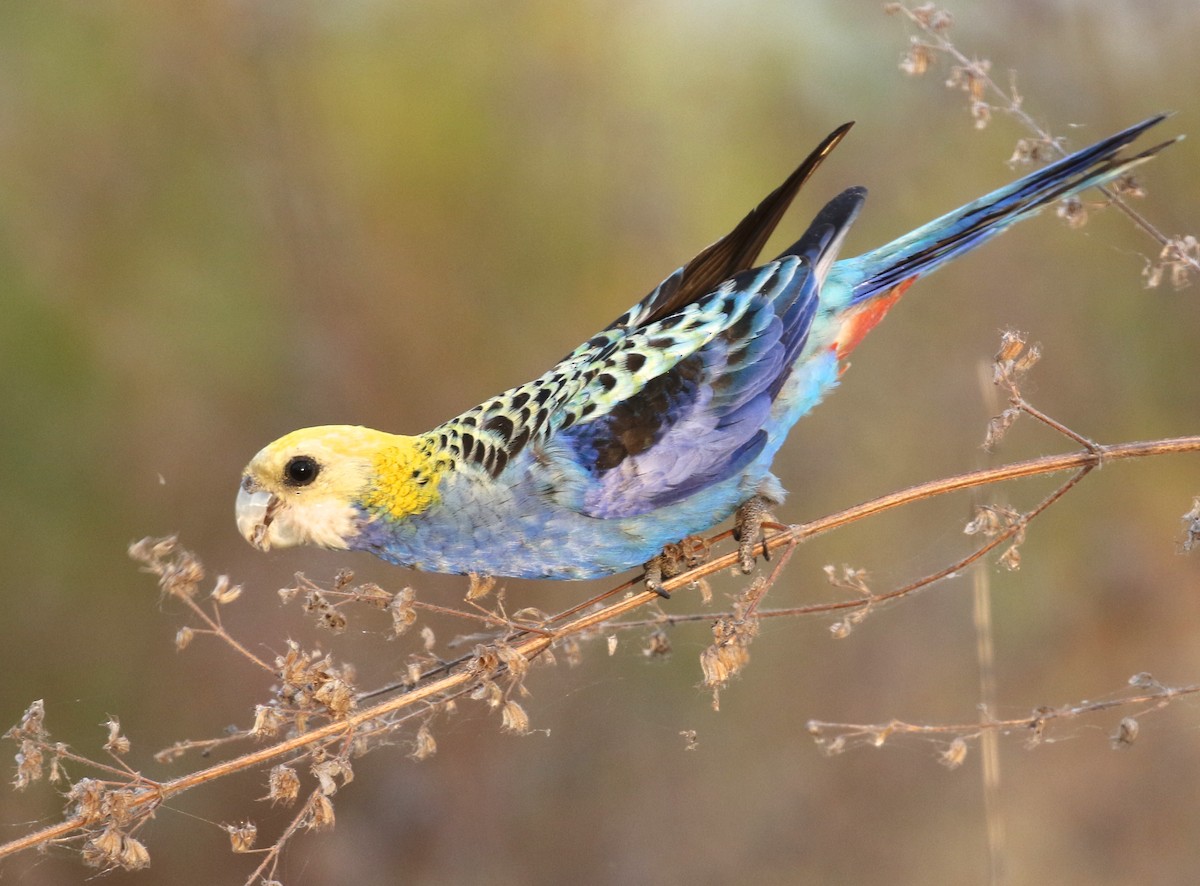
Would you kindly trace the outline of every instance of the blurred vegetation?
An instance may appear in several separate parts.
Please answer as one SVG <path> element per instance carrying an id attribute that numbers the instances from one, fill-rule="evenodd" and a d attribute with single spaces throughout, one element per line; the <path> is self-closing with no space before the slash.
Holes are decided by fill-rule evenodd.
<path id="1" fill-rule="evenodd" d="M 52 734 L 85 750 L 101 745 L 106 714 L 118 714 L 148 776 L 183 771 L 149 761 L 158 747 L 245 721 L 264 692 L 224 650 L 199 642 L 179 656 L 171 644 L 181 616 L 124 557 L 130 540 L 175 531 L 212 567 L 250 585 L 231 630 L 266 655 L 293 636 L 328 646 L 381 681 L 401 666 L 377 637 L 319 635 L 272 593 L 300 568 L 317 578 L 351 564 L 362 577 L 458 601 L 465 583 L 320 552 L 255 553 L 235 534 L 231 506 L 240 469 L 260 445 L 297 426 L 344 422 L 418 431 L 542 370 L 735 222 L 837 123 L 860 121 L 783 228 L 793 235 L 827 195 L 860 182 L 873 194 L 847 248 L 870 248 L 1015 176 L 1004 164 L 1021 132 L 1001 115 L 979 132 L 941 70 L 910 80 L 897 69 L 910 32 L 874 2 L 517 2 L 125 4 L 119 2 L 9 4 L 0 17 L 0 449 L 4 454 L 0 544 L 7 600 L 0 713 L 14 723 L 30 700 L 45 697 Z M 769 623 L 753 648 L 751 666 L 714 715 L 696 685 L 706 626 L 673 631 L 674 657 L 654 666 L 629 647 L 531 678 L 534 735 L 516 740 L 478 713 L 447 724 L 436 757 L 419 764 L 385 750 L 360 763 L 360 780 L 338 797 L 338 829 L 292 846 L 285 883 L 980 882 L 988 871 L 977 758 L 948 773 L 925 743 L 823 759 L 803 730 L 806 719 L 969 721 L 979 700 L 968 580 L 959 580 L 870 618 L 843 642 L 817 621 Z M 1109 443 L 1198 431 L 1200 315 L 1194 291 L 1142 290 L 1140 271 L 1157 249 L 1115 213 L 1099 213 L 1081 233 L 1039 218 L 918 286 L 857 354 L 840 392 L 798 427 L 776 466 L 793 497 L 779 516 L 796 522 L 917 481 L 977 466 L 986 415 L 975 374 L 1005 326 L 1025 329 L 1046 348 L 1030 399 L 1077 430 Z M 1026 542 L 1022 572 L 994 576 L 999 695 L 1005 714 L 1114 691 L 1138 670 L 1180 683 L 1197 680 L 1198 560 L 1178 555 L 1179 518 L 1200 488 L 1195 458 L 1106 467 L 1043 519 Z M 1146 168 L 1144 211 L 1168 234 L 1197 231 L 1200 26 L 1193 0 L 1024 1 L 954 6 L 957 45 L 1015 73 L 1029 112 L 1078 146 L 1164 108 L 1180 111 L 1163 129 L 1193 135 Z M 1012 882 L 1180 882 L 1200 864 L 1193 828 L 1200 793 L 1193 707 L 1177 706 L 1145 721 L 1136 747 L 1113 753 L 1103 724 L 1073 727 L 1034 752 L 1004 740 L 1002 790 Z M 961 553 L 966 501 L 932 502 L 812 544 L 798 554 L 786 579 L 799 599 L 828 598 L 820 568 L 827 561 L 867 568 L 882 591 Z M 253 780 L 186 797 L 145 832 L 154 867 L 107 882 L 234 883 L 247 868 L 212 822 L 279 819 Z M 24 884 L 82 882 L 89 874 L 68 851 L 9 861 L 5 874 Z M 0 798 L 10 836 L 60 807 L 46 788 Z M 508 583 L 510 603 L 557 608 L 595 586 Z M 1028 425 L 1006 439 L 1000 459 L 1070 447 Z M 1002 494 L 1027 505 L 1041 492 L 1035 483 Z M 698 749 L 685 753 L 682 729 L 698 730 Z"/>

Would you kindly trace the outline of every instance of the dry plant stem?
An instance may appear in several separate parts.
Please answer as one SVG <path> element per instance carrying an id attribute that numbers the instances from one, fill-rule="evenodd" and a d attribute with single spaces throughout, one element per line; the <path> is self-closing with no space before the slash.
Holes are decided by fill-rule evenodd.
<path id="1" fill-rule="evenodd" d="M 921 484 L 772 535 L 762 543 L 766 549 L 793 548 L 803 540 L 896 507 L 946 493 L 994 483 L 1074 469 L 1081 471 L 1031 513 L 1040 512 L 1077 482 L 1086 470 L 1106 461 L 1200 451 L 1200 435 L 1151 441 L 1098 446 L 1093 450 L 1043 457 Z M 149 811 L 174 796 L 232 774 L 270 764 L 330 740 L 346 739 L 362 728 L 372 730 L 376 721 L 387 721 L 400 712 L 409 712 L 466 690 L 478 677 L 470 667 L 459 667 L 452 672 L 411 689 L 398 696 L 309 731 L 193 773 L 160 783 L 147 780 L 120 789 L 127 793 L 126 809 L 131 816 L 139 810 Z M 557 640 L 587 632 L 661 598 L 654 591 L 641 590 L 587 613 L 555 618 L 553 631 L 508 642 L 511 650 L 530 660 L 538 656 Z M 94 823 L 83 816 L 74 816 L 59 823 L 0 845 L 0 858 L 76 835 Z M 663 590 L 674 591 L 739 562 L 735 551 L 663 582 Z M 961 727 L 906 727 L 902 723 L 893 730 L 936 732 L 962 731 Z M 1029 719 L 989 723 L 989 729 L 1028 725 Z M 866 600 L 823 606 L 820 610 L 866 605 Z M 1094 711 L 1129 702 L 1125 701 L 1092 705 Z M 1147 694 L 1146 701 L 1161 697 Z"/>
<path id="2" fill-rule="evenodd" d="M 1159 708 L 1179 697 L 1200 693 L 1200 683 L 1176 687 L 1158 685 L 1150 691 L 1134 695 L 1053 708 L 1040 708 L 1031 715 L 1012 719 L 990 719 L 959 724 L 913 724 L 896 720 L 883 724 L 859 724 L 837 723 L 813 720 L 808 723 L 808 732 L 818 735 L 825 731 L 836 731 L 838 738 L 869 738 L 873 744 L 880 744 L 890 736 L 904 734 L 935 736 L 952 735 L 967 738 L 977 738 L 986 731 L 997 731 L 1004 733 L 1019 729 L 1039 731 L 1046 723 L 1136 705 L 1150 704 L 1152 709 Z"/>
<path id="3" fill-rule="evenodd" d="M 1095 442 L 1081 435 L 1034 407 L 1018 394 L 1012 397 L 1010 401 L 1012 405 L 1034 418 L 1085 447 L 1090 451 L 1099 454 L 1099 447 Z M 1102 455 L 1101 460 L 1096 463 L 1095 467 L 1102 467 Z"/>
<path id="4" fill-rule="evenodd" d="M 1086 467 L 1094 467 L 1103 462 L 1179 453 L 1200 452 L 1200 434 L 1159 440 L 1107 445 L 1094 444 L 1094 449 L 1041 457 L 1007 465 L 978 470 L 918 485 L 889 494 L 808 523 L 795 525 L 766 539 L 763 544 L 771 550 L 816 536 L 873 515 L 920 500 L 980 486 Z M 664 582 L 664 589 L 673 590 L 737 564 L 736 552 L 715 559 L 695 569 Z"/>
<path id="5" fill-rule="evenodd" d="M 948 39 L 908 8 L 898 4 L 896 9 L 901 12 L 933 42 L 931 47 L 952 57 L 957 64 L 968 71 L 994 95 L 999 98 L 1005 111 L 1016 119 L 1061 157 L 1065 157 L 1067 153 L 1056 138 L 1041 126 L 1023 109 L 1020 97 L 1014 89 L 1011 94 L 1000 87 L 978 63 L 968 58 Z M 1137 226 L 1164 248 L 1170 247 L 1173 242 L 1108 186 L 1101 186 L 1097 188 L 1111 204 L 1120 210 Z M 1200 261 L 1178 250 L 1174 250 L 1179 260 L 1187 264 L 1195 271 L 1200 272 Z"/>
<path id="6" fill-rule="evenodd" d="M 362 726 L 462 689 L 477 678 L 469 668 L 461 670 L 413 689 L 399 696 L 302 734 L 179 778 L 159 783 L 147 782 L 149 786 L 132 791 L 125 807 L 131 815 L 139 810 L 154 808 L 169 798 L 234 773 L 262 766 L 330 739 L 349 735 Z M 653 591 L 643 591 L 609 605 L 605 609 L 581 616 L 561 626 L 551 635 L 540 635 L 511 644 L 512 650 L 530 660 L 543 652 L 558 638 L 580 633 L 660 598 Z M 40 845 L 69 837 L 91 824 L 84 816 L 74 816 L 58 824 L 0 845 L 0 858 Z"/>
<path id="7" fill-rule="evenodd" d="M 777 559 L 766 581 L 754 589 L 747 596 L 747 604 L 741 620 L 746 621 L 758 615 L 758 606 L 765 597 L 767 591 L 773 586 L 791 558 L 799 543 L 798 540 L 794 540 L 786 547 L 782 556 Z M 710 616 L 710 618 L 716 618 L 721 616 Z"/>
<path id="8" fill-rule="evenodd" d="M 274 673 L 274 668 L 248 650 L 225 630 L 219 619 L 219 614 L 215 617 L 211 615 L 193 599 L 189 596 L 179 597 L 205 625 L 208 631 L 224 640 L 234 649 L 258 667 L 270 673 Z"/>
<path id="9" fill-rule="evenodd" d="M 264 859 L 245 881 L 247 885 L 266 882 L 268 868 L 273 876 L 278 864 L 284 845 L 292 837 L 303 827 L 303 823 L 311 813 L 320 792 L 314 791 L 293 818 L 284 831 L 272 846 L 265 850 Z"/>

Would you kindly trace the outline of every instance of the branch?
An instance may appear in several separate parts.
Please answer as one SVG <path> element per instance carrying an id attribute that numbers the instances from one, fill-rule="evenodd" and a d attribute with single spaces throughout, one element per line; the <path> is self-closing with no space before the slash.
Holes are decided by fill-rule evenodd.
<path id="1" fill-rule="evenodd" d="M 522 633 L 490 645 L 476 647 L 474 654 L 441 669 L 449 672 L 410 688 L 395 697 L 333 719 L 320 726 L 193 773 L 160 783 L 141 778 L 122 786 L 102 783 L 108 802 L 87 807 L 77 802 L 74 813 L 59 823 L 0 845 L 0 859 L 39 845 L 85 835 L 108 823 L 101 809 L 120 808 L 123 823 L 143 818 L 164 802 L 187 791 L 235 773 L 274 764 L 333 742 L 342 742 L 395 725 L 401 719 L 425 715 L 437 706 L 471 691 L 500 674 L 513 671 L 518 661 L 528 663 L 558 643 L 583 635 L 648 604 L 662 601 L 654 591 L 641 590 L 580 615 L 578 606 L 547 620 L 538 633 Z M 900 506 L 956 491 L 1067 470 L 1090 470 L 1101 463 L 1177 453 L 1200 452 L 1200 435 L 1150 441 L 1098 446 L 1094 449 L 1037 458 L 920 484 L 855 506 L 811 522 L 791 526 L 770 536 L 762 544 L 767 551 L 794 547 L 801 541 Z M 738 554 L 734 551 L 662 582 L 664 591 L 679 590 L 738 563 Z M 775 614 L 790 614 L 866 605 L 866 601 L 854 600 L 841 604 L 776 613 L 753 611 L 765 588 L 760 584 L 750 588 L 749 603 L 739 616 L 748 619 Z M 1074 477 L 1034 511 L 1039 512 L 1078 480 Z M 20 739 L 17 726 L 9 735 Z"/>

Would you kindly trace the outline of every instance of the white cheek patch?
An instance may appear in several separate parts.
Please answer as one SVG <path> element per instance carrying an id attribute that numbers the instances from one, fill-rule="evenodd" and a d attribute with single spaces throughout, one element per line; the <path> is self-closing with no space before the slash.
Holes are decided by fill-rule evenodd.
<path id="1" fill-rule="evenodd" d="M 332 549 L 347 549 L 350 539 L 359 533 L 355 525 L 355 510 L 351 505 L 334 500 L 319 500 L 308 502 L 287 503 L 278 510 L 268 528 L 269 541 L 274 548 L 310 544 Z"/>

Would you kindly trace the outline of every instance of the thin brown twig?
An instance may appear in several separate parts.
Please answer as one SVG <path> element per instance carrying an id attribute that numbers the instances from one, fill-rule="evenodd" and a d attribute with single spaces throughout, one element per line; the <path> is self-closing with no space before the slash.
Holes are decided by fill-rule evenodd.
<path id="1" fill-rule="evenodd" d="M 880 746 L 893 735 L 941 736 L 953 735 L 965 739 L 976 739 L 988 730 L 1004 734 L 1018 730 L 1028 730 L 1035 742 L 1039 740 L 1047 723 L 1127 707 L 1147 704 L 1156 709 L 1179 697 L 1200 693 L 1200 684 L 1169 686 L 1158 683 L 1147 674 L 1139 674 L 1130 679 L 1129 686 L 1148 687 L 1148 691 L 1106 699 L 1037 709 L 1028 715 L 1015 718 L 978 720 L 955 724 L 916 724 L 895 720 L 882 724 L 855 724 L 810 720 L 807 727 L 809 732 L 834 753 L 845 748 L 847 740 L 860 739 L 871 745 Z M 828 738 L 828 733 L 834 733 L 834 739 Z"/>

